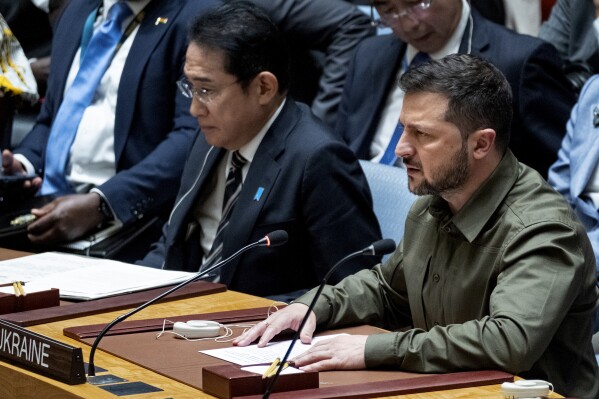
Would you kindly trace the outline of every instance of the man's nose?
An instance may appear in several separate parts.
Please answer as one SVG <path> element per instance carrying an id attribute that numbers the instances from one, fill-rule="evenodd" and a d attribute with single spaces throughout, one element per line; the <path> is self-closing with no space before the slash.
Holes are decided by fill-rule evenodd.
<path id="1" fill-rule="evenodd" d="M 408 139 L 407 139 L 405 134 L 402 134 L 402 135 L 399 140 L 395 150 L 395 153 L 398 158 L 405 158 L 414 155 L 414 147 L 410 144 Z"/>
<path id="2" fill-rule="evenodd" d="M 190 107 L 190 114 L 196 118 L 198 118 L 206 114 L 207 110 L 207 109 L 206 105 L 193 96 L 192 101 Z"/>
<path id="3" fill-rule="evenodd" d="M 400 31 L 406 32 L 410 32 L 416 30 L 420 24 L 420 21 L 412 15 L 408 15 L 398 19 L 395 25 L 395 29 L 397 29 Z"/>

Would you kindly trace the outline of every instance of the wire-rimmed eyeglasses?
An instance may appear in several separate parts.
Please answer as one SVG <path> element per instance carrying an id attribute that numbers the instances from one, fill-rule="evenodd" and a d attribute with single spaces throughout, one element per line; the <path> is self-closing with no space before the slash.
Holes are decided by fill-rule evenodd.
<path id="1" fill-rule="evenodd" d="M 390 4 L 382 8 L 379 12 L 379 19 L 375 18 L 374 11 L 374 6 L 371 5 L 370 13 L 371 20 L 373 21 L 373 25 L 378 26 L 390 27 L 399 22 L 403 18 L 410 18 L 413 20 L 418 20 L 424 16 L 430 7 L 433 0 L 422 0 L 407 7 L 400 11 L 394 6 Z"/>
<path id="2" fill-rule="evenodd" d="M 239 82 L 239 79 L 224 86 L 219 89 L 212 89 L 204 88 L 196 89 L 185 77 L 176 82 L 179 89 L 183 95 L 187 98 L 195 98 L 202 103 L 206 105 L 214 101 L 220 94 L 224 89 L 235 84 Z"/>

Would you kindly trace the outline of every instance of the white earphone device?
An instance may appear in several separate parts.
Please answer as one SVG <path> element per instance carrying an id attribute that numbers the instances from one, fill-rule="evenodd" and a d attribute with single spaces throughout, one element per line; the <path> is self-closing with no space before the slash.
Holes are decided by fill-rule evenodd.
<path id="1" fill-rule="evenodd" d="M 173 326 L 173 332 L 185 338 L 192 339 L 202 338 L 217 337 L 220 335 L 221 324 L 215 321 L 199 320 L 192 320 L 185 322 L 175 322 Z"/>
<path id="2" fill-rule="evenodd" d="M 541 380 L 519 380 L 514 382 L 504 382 L 501 387 L 502 391 L 506 398 L 528 398 L 547 397 L 553 390 L 553 386 L 551 383 Z"/>

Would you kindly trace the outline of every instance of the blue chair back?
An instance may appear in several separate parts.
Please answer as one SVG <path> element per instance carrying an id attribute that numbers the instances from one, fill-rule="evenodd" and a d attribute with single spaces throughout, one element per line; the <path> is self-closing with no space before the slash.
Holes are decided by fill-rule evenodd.
<path id="1" fill-rule="evenodd" d="M 372 194 L 374 211 L 380 225 L 383 238 L 390 238 L 394 240 L 398 243 L 403 238 L 405 221 L 410 208 L 417 197 L 409 191 L 406 171 L 402 168 L 381 164 L 363 160 L 360 160 L 360 164 L 367 179 Z"/>

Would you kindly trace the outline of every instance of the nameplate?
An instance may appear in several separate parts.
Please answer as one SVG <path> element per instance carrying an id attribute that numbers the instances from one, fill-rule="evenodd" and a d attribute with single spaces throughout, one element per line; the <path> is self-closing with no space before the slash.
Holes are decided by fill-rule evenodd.
<path id="1" fill-rule="evenodd" d="M 9 362 L 23 367 L 53 379 L 72 385 L 85 383 L 86 381 L 83 359 L 82 350 L 33 332 L 6 321 L 0 319 L 0 358 Z"/>

